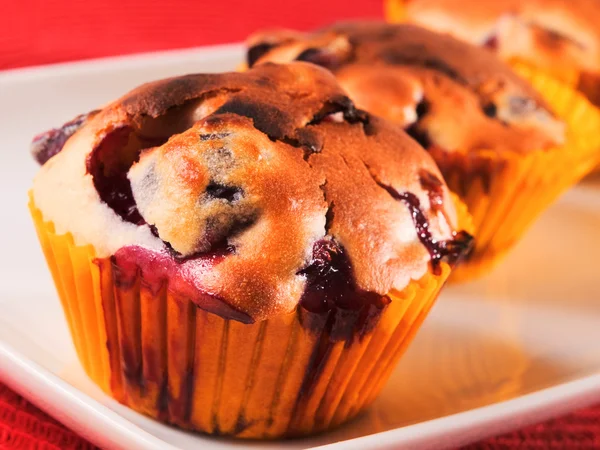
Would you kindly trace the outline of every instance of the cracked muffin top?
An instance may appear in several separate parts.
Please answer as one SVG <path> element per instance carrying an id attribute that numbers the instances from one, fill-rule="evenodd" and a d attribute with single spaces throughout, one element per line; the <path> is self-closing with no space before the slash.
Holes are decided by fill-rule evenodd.
<path id="1" fill-rule="evenodd" d="M 155 279 L 157 290 L 167 280 L 170 290 L 190 298 L 209 311 L 247 323 L 292 311 L 301 302 L 307 309 L 322 310 L 334 305 L 351 309 L 383 301 L 391 290 L 402 290 L 411 279 L 420 279 L 430 267 L 436 271 L 442 259 L 453 263 L 468 248 L 469 236 L 456 230 L 455 211 L 446 186 L 433 160 L 413 139 L 391 124 L 356 109 L 329 72 L 312 64 L 295 63 L 288 65 L 264 64 L 245 73 L 187 75 L 143 85 L 101 110 L 79 117 L 64 127 L 37 136 L 33 144 L 34 155 L 43 165 L 34 182 L 32 195 L 45 220 L 54 222 L 57 233 L 71 232 L 77 245 L 92 244 L 98 258 L 110 257 L 122 272 L 132 265 L 148 279 Z"/>
<path id="2" fill-rule="evenodd" d="M 454 152 L 466 152 L 484 150 L 519 152 L 551 148 L 564 142 L 565 126 L 553 114 L 542 98 L 533 88 L 490 52 L 451 37 L 408 24 L 388 24 L 376 22 L 353 22 L 336 24 L 309 34 L 280 30 L 259 32 L 248 40 L 248 66 L 254 66 L 266 62 L 308 61 L 327 68 L 335 73 L 340 83 L 359 107 L 400 124 L 426 148 L 432 146 Z"/>
<path id="3" fill-rule="evenodd" d="M 406 0 L 403 5 L 408 20 L 437 31 L 449 33 L 468 42 L 493 49 L 503 59 L 517 58 L 531 62 L 540 67 L 550 69 L 554 72 L 583 71 L 578 80 L 580 89 L 596 104 L 600 104 L 600 32 L 598 26 L 600 22 L 600 3 L 596 0 L 497 0 L 486 2 L 475 0 Z"/>

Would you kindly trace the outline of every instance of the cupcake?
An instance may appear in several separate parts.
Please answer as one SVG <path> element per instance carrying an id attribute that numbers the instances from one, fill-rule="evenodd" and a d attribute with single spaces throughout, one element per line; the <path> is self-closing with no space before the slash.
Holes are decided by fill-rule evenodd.
<path id="1" fill-rule="evenodd" d="M 513 246 L 538 215 L 560 194 L 592 169 L 599 157 L 600 139 L 600 114 L 580 94 L 549 77 L 523 69 L 520 76 L 489 52 L 459 40 L 409 24 L 394 25 L 374 22 L 356 22 L 334 25 L 310 34 L 270 31 L 258 33 L 249 39 L 248 66 L 256 66 L 268 61 L 280 62 L 296 60 L 309 61 L 330 69 L 358 107 L 391 120 L 402 127 L 434 157 L 451 190 L 466 204 L 475 224 L 475 246 L 467 261 L 453 272 L 453 279 L 471 278 L 486 272 Z"/>
<path id="2" fill-rule="evenodd" d="M 303 435 L 329 429 L 356 415 L 374 399 L 428 312 L 455 263 L 468 251 L 471 237 L 458 229 L 456 209 L 434 161 L 421 147 L 395 126 L 355 108 L 328 71 L 308 63 L 266 64 L 244 73 L 189 75 L 143 85 L 103 109 L 77 118 L 62 128 L 42 134 L 33 141 L 34 156 L 43 164 L 30 192 L 31 213 L 70 328 L 79 359 L 91 379 L 116 400 L 159 421 L 210 434 L 250 438 L 273 438 Z"/>
<path id="3" fill-rule="evenodd" d="M 598 28 L 600 21 L 600 4 L 595 0 L 497 0 L 490 2 L 471 0 L 387 0 L 386 15 L 391 22 L 409 21 L 439 32 L 449 33 L 472 44 L 486 47 L 496 52 L 501 59 L 528 64 L 545 71 L 580 91 L 592 103 L 600 107 L 600 32 Z"/>

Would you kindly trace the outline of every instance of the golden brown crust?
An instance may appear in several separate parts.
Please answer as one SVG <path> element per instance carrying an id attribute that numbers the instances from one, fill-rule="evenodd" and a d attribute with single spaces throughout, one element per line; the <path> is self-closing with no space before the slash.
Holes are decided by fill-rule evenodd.
<path id="1" fill-rule="evenodd" d="M 57 228 L 72 232 L 78 242 L 109 249 L 107 256 L 113 254 L 125 286 L 139 269 L 160 288 L 162 281 L 170 279 L 169 286 L 207 309 L 248 322 L 291 311 L 298 305 L 308 282 L 321 268 L 305 271 L 313 262 L 315 245 L 324 242 L 338 255 L 347 255 L 351 270 L 341 289 L 375 293 L 382 296 L 394 289 L 403 289 L 411 279 L 419 279 L 439 257 L 439 244 L 454 239 L 455 213 L 449 193 L 432 158 L 410 138 L 395 127 L 356 109 L 329 72 L 311 64 L 295 63 L 283 67 L 268 63 L 244 73 L 192 75 L 146 84 L 105 108 L 68 141 L 64 149 L 45 164 L 34 186 L 35 200 L 47 219 L 57 223 Z M 164 243 L 164 249 L 138 250 L 144 243 L 118 241 L 116 249 L 104 242 L 102 247 L 82 229 L 71 229 L 60 209 L 78 203 L 77 199 L 47 206 L 39 192 L 48 191 L 59 176 L 61 189 L 73 177 L 78 184 L 94 183 L 97 200 L 111 208 L 111 217 L 120 216 L 124 225 L 151 229 Z M 71 161 L 86 158 L 88 176 L 64 173 Z M 100 237 L 110 240 L 121 231 L 117 225 Z M 91 210 L 87 221 L 100 222 L 107 219 Z M 82 192 L 89 198 L 86 184 L 83 189 L 67 189 L 66 194 Z M 420 211 L 427 223 L 415 224 L 415 214 Z M 399 198 L 406 193 L 412 195 L 408 203 Z M 417 233 L 417 226 L 427 226 L 424 232 Z M 226 304 L 228 313 L 218 306 L 218 302 Z M 126 275 L 130 266 L 141 267 Z M 423 242 L 428 232 L 432 242 Z"/>
<path id="2" fill-rule="evenodd" d="M 374 22 L 354 22 L 334 25 L 292 40 L 288 32 L 278 45 L 277 37 L 269 32 L 253 36 L 250 41 L 255 47 L 263 39 L 271 44 L 255 62 L 301 60 L 317 63 L 332 70 L 358 106 L 410 127 L 420 136 L 426 135 L 429 142 L 450 151 L 505 150 L 525 152 L 553 146 L 561 142 L 564 137 L 564 125 L 554 118 L 539 94 L 526 82 L 513 73 L 511 69 L 487 51 L 446 36 L 409 24 L 393 25 Z"/>
<path id="3" fill-rule="evenodd" d="M 561 77 L 570 78 L 582 73 L 594 75 L 600 73 L 600 4 L 595 0 L 498 0 L 487 2 L 475 0 L 412 0 L 404 2 L 407 19 L 437 31 L 449 33 L 459 38 L 477 45 L 485 45 L 495 50 L 503 60 L 515 58 L 527 61 L 552 72 Z"/>

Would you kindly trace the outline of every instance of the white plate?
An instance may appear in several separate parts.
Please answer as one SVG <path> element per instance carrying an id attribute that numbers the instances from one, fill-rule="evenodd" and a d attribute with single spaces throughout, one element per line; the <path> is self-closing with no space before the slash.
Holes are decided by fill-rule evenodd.
<path id="1" fill-rule="evenodd" d="M 447 289 L 377 402 L 357 420 L 337 430 L 308 439 L 254 445 L 281 449 L 302 448 L 329 444 L 337 448 L 450 448 L 544 419 L 600 400 L 600 289 L 597 257 L 600 253 L 600 185 L 588 185 L 576 187 L 548 211 L 504 263 L 492 275 L 478 282 Z M 3 256 L 0 261 L 0 379 L 96 444 L 108 448 L 145 449 L 191 448 L 222 449 L 249 443 L 210 438 L 182 432 L 133 413 L 102 394 L 84 375 L 79 365 L 26 209 L 26 192 L 36 168 L 27 151 L 31 136 L 118 96 L 143 81 L 175 74 L 232 69 L 241 58 L 241 47 L 227 46 L 190 51 L 174 52 L 13 71 L 0 74 L 0 141 L 2 145 L 0 172 L 1 217 Z"/>

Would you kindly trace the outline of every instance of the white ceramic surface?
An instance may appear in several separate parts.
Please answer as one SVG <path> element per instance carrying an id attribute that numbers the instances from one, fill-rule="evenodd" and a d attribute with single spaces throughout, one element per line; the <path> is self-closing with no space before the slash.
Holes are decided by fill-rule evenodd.
<path id="1" fill-rule="evenodd" d="M 135 414 L 103 395 L 83 374 L 67 332 L 67 328 L 26 209 L 26 193 L 36 168 L 27 151 L 32 136 L 116 97 L 141 82 L 170 75 L 231 69 L 241 60 L 241 48 L 234 45 L 196 50 L 146 55 L 0 73 L 0 181 L 2 256 L 0 260 L 0 379 L 97 444 L 107 448 L 140 449 L 221 449 L 247 445 L 285 449 L 326 445 L 338 449 L 391 448 L 432 449 L 451 448 L 600 401 L 600 268 L 596 262 L 600 251 L 600 183 L 587 183 L 572 190 L 546 213 L 509 257 L 493 274 L 478 282 L 447 288 L 379 399 L 363 416 L 341 428 L 309 439 L 269 443 L 252 443 L 210 438 L 176 430 Z"/>

